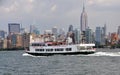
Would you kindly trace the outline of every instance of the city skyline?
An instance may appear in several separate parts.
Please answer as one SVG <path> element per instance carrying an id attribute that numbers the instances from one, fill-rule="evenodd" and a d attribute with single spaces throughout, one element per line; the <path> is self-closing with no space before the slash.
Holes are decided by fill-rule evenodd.
<path id="1" fill-rule="evenodd" d="M 45 0 L 38 0 L 40 1 L 32 0 L 22 0 L 18 1 L 12 0 L 1 0 L 0 3 L 0 27 L 1 25 L 0 30 L 4 30 L 4 28 L 7 32 L 8 27 L 8 23 L 18 23 L 22 24 L 23 27 L 27 28 L 31 25 L 35 25 L 40 28 L 38 29 L 41 31 L 42 31 L 46 29 L 50 29 L 54 26 L 56 26 L 59 28 L 60 28 L 64 27 L 67 32 L 69 25 L 74 25 L 74 28 L 78 28 L 80 25 L 80 18 L 79 18 L 82 12 L 83 4 L 83 0 L 65 0 L 67 1 L 61 0 L 56 0 L 58 1 L 50 0 L 51 1 Z M 120 17 L 119 12 L 120 12 L 119 7 L 120 9 L 120 1 L 118 0 L 96 0 L 86 0 L 85 4 L 87 15 L 88 13 L 88 25 L 91 29 L 95 30 L 96 26 L 100 26 L 102 27 L 106 22 L 108 32 L 117 32 L 117 29 L 120 24 L 120 20 L 119 22 Z"/>

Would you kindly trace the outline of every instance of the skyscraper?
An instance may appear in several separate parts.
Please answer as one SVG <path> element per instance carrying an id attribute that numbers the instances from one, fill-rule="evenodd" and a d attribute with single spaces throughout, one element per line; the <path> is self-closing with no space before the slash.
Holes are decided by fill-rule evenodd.
<path id="1" fill-rule="evenodd" d="M 120 36 L 120 26 L 118 26 L 117 34 Z"/>
<path id="2" fill-rule="evenodd" d="M 87 13 L 86 14 L 84 3 L 83 5 L 83 9 L 81 14 L 81 18 L 80 16 L 81 20 L 80 19 L 81 26 L 80 25 L 81 28 L 81 32 L 84 32 L 88 26 Z"/>
<path id="3" fill-rule="evenodd" d="M 106 43 L 106 42 L 107 36 L 106 38 L 107 34 L 106 35 L 107 28 L 105 23 L 104 27 L 102 27 L 102 44 L 105 45 Z"/>
<path id="4" fill-rule="evenodd" d="M 80 23 L 81 35 L 81 41 L 82 43 L 86 43 L 86 33 L 85 35 L 86 30 L 88 27 L 87 12 L 86 14 L 84 3 L 83 4 L 83 8 L 80 19 Z"/>
<path id="5" fill-rule="evenodd" d="M 52 34 L 54 34 L 57 38 L 58 30 L 56 26 L 55 25 L 52 29 Z"/>
<path id="6" fill-rule="evenodd" d="M 97 45 L 101 45 L 102 39 L 102 28 L 100 27 L 96 27 L 95 36 L 96 45 L 99 46 Z"/>
<path id="7" fill-rule="evenodd" d="M 70 25 L 68 31 L 69 32 L 73 32 L 73 25 Z"/>
<path id="8" fill-rule="evenodd" d="M 74 31 L 74 35 L 75 43 L 78 44 L 80 43 L 80 29 L 77 29 L 77 27 Z"/>
<path id="9" fill-rule="evenodd" d="M 103 27 L 96 27 L 96 32 L 95 30 L 96 35 L 95 36 L 95 40 L 97 45 L 105 45 L 105 38 L 106 40 L 105 36 L 105 32 L 106 26 L 105 28 Z"/>
<path id="10" fill-rule="evenodd" d="M 107 30 L 106 23 L 103 28 L 103 35 L 106 36 L 107 34 L 106 35 Z"/>
<path id="11" fill-rule="evenodd" d="M 87 28 L 85 33 L 86 39 L 86 43 L 93 43 L 94 41 L 93 35 L 94 37 L 92 29 L 88 28 Z"/>
<path id="12" fill-rule="evenodd" d="M 9 23 L 8 26 L 9 34 L 14 33 L 20 33 L 20 24 L 16 23 Z"/>
<path id="13" fill-rule="evenodd" d="M 6 32 L 2 30 L 0 30 L 0 38 L 5 38 L 5 36 Z"/>

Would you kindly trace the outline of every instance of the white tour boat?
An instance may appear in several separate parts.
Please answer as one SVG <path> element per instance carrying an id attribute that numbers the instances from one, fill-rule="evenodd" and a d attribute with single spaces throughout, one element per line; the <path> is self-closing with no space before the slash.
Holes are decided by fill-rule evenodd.
<path id="1" fill-rule="evenodd" d="M 29 48 L 26 49 L 26 53 L 37 56 L 43 56 L 58 55 L 58 54 L 65 55 L 70 55 L 85 54 L 91 54 L 95 52 L 96 51 L 95 48 L 92 48 L 96 45 L 94 44 L 78 44 L 64 45 L 53 45 L 46 43 L 40 43 L 34 42 L 30 44 Z"/>

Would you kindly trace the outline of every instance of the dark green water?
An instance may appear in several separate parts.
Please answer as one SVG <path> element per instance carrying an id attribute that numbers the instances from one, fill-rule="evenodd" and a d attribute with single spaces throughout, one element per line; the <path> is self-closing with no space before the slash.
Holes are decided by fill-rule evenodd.
<path id="1" fill-rule="evenodd" d="M 94 54 L 88 55 L 80 55 L 64 56 L 60 55 L 45 57 L 37 57 L 26 55 L 25 56 L 24 51 L 1 51 L 0 54 L 0 75 L 120 75 L 120 54 L 119 49 L 115 50 L 103 49 L 99 50 L 96 50 L 98 51 Z"/>

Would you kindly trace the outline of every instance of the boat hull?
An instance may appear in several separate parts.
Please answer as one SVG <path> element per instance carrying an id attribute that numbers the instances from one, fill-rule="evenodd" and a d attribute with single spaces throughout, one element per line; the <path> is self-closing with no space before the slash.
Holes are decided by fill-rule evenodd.
<path id="1" fill-rule="evenodd" d="M 38 56 L 47 56 L 60 55 L 80 55 L 78 54 L 86 55 L 96 53 L 93 51 L 89 52 L 73 52 L 61 53 L 39 53 L 29 52 L 25 52 L 31 55 Z"/>

